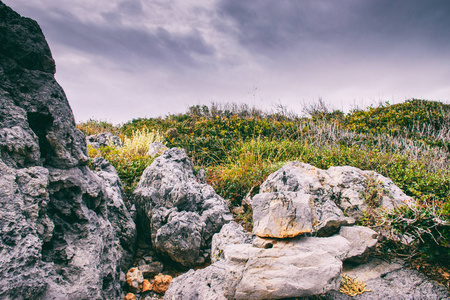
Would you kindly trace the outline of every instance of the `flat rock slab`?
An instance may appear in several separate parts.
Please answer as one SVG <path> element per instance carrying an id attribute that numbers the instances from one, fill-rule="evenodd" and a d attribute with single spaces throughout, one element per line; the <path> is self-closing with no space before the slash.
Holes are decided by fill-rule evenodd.
<path id="1" fill-rule="evenodd" d="M 307 296 L 319 294 L 339 288 L 342 265 L 341 261 L 327 252 L 322 250 L 308 251 L 290 248 L 290 247 L 266 249 L 256 248 L 249 245 L 233 245 L 225 248 L 226 273 L 226 289 L 227 297 L 233 299 L 276 299 Z"/>

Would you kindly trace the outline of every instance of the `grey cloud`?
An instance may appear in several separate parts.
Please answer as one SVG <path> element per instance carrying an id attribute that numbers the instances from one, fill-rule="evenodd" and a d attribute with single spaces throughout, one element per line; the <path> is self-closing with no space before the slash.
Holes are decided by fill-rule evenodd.
<path id="1" fill-rule="evenodd" d="M 200 32 L 194 29 L 185 34 L 173 33 L 161 27 L 154 30 L 149 30 L 143 27 L 127 27 L 120 24 L 119 17 L 113 13 L 102 15 L 111 22 L 100 23 L 84 22 L 70 12 L 63 10 L 52 10 L 51 12 L 35 9 L 33 13 L 41 26 L 45 34 L 52 43 L 57 43 L 84 53 L 97 56 L 108 60 L 124 68 L 130 67 L 149 67 L 171 68 L 194 67 L 201 67 L 202 63 L 201 58 L 207 59 L 215 56 L 215 50 L 213 46 L 206 43 Z"/>
<path id="2" fill-rule="evenodd" d="M 428 1 L 416 0 L 369 0 L 365 1 L 349 0 L 336 1 L 332 0 L 295 0 L 275 1 L 267 0 L 247 1 L 219 0 L 218 11 L 221 17 L 233 20 L 235 37 L 240 44 L 257 53 L 268 55 L 281 51 L 302 50 L 301 47 L 312 48 L 319 44 L 331 46 L 334 51 L 360 51 L 365 50 L 371 52 L 375 47 L 378 52 L 381 48 L 412 45 L 422 45 L 428 48 L 439 49 L 443 52 L 450 50 L 450 37 L 446 32 L 450 26 L 450 2 L 443 0 L 432 0 Z"/>
<path id="3" fill-rule="evenodd" d="M 119 11 L 120 11 L 128 15 L 134 16 L 138 16 L 143 15 L 143 8 L 142 4 L 140 0 L 127 0 L 119 3 L 118 6 Z"/>

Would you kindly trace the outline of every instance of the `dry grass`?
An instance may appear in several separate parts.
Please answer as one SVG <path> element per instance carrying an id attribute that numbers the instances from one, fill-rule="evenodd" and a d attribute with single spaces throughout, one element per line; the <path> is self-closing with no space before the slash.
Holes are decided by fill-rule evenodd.
<path id="1" fill-rule="evenodd" d="M 134 131 L 130 137 L 125 137 L 123 140 L 123 146 L 121 151 L 126 153 L 144 155 L 147 153 L 149 145 L 154 142 L 159 142 L 164 143 L 164 136 L 158 131 L 152 130 L 146 129 L 148 128 L 144 128 L 140 129 Z"/>

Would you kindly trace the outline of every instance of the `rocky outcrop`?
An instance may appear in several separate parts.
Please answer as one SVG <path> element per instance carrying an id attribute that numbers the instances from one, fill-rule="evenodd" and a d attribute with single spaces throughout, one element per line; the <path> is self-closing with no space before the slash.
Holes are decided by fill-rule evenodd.
<path id="1" fill-rule="evenodd" d="M 407 196 L 389 179 L 375 172 L 365 171 L 352 167 L 331 167 L 327 170 L 322 170 L 307 164 L 295 161 L 286 165 L 269 176 L 260 188 L 261 194 L 256 195 L 252 201 L 254 225 L 253 233 L 261 237 L 274 237 L 279 238 L 292 237 L 306 233 L 312 233 L 322 236 L 329 236 L 333 234 L 343 225 L 350 225 L 363 216 L 363 212 L 370 208 L 374 209 L 380 207 L 387 210 L 392 209 L 396 206 L 409 204 L 413 201 Z M 288 217 L 281 219 L 282 216 Z"/>
<path id="2" fill-rule="evenodd" d="M 0 199 L 0 299 L 113 299 L 121 296 L 119 277 L 121 254 L 115 246 L 121 242 L 109 219 L 109 203 L 114 203 L 107 191 L 105 182 L 86 166 L 88 160 L 84 135 L 75 126 L 73 115 L 63 91 L 54 79 L 55 65 L 43 34 L 35 21 L 22 17 L 0 2 Z"/>
<path id="3" fill-rule="evenodd" d="M 109 132 L 105 132 L 95 135 L 91 135 L 86 137 L 86 140 L 87 144 L 97 149 L 102 147 L 111 146 L 122 146 L 122 143 L 118 136 L 114 135 Z"/>
<path id="4" fill-rule="evenodd" d="M 193 280 L 199 282 L 195 286 L 197 293 L 198 299 L 209 299 L 205 295 L 214 295 L 219 299 L 279 299 L 293 297 L 300 297 L 316 295 L 339 289 L 343 261 L 365 254 L 376 242 L 376 237 L 368 238 L 364 240 L 349 240 L 340 234 L 324 238 L 303 236 L 292 239 L 265 239 L 257 238 L 253 244 L 245 243 L 237 244 L 231 243 L 223 247 L 223 258 L 205 269 L 197 271 L 191 271 L 174 279 L 166 295 L 167 299 L 197 299 L 181 297 L 191 295 L 188 286 Z M 366 228 L 356 227 L 350 227 L 344 231 L 347 236 L 355 236 L 361 231 L 365 232 Z M 354 251 L 356 243 L 359 247 L 359 251 Z M 257 241 L 258 239 L 266 242 Z M 265 244 L 261 247 L 257 246 Z"/>
<path id="5" fill-rule="evenodd" d="M 216 194 L 211 186 L 199 182 L 194 174 L 193 165 L 183 149 L 174 148 L 166 151 L 153 162 L 144 172 L 134 194 L 134 199 L 138 214 L 138 224 L 143 235 L 154 247 L 160 253 L 185 266 L 191 266 L 204 263 L 208 256 L 213 234 L 219 231 L 224 224 L 231 221 L 232 217 L 224 200 Z"/>

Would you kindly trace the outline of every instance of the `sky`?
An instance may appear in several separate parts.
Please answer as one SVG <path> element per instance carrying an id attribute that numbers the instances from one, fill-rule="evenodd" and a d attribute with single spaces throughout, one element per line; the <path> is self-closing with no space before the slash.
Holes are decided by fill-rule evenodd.
<path id="1" fill-rule="evenodd" d="M 185 112 L 190 105 L 208 105 L 212 103 L 244 103 L 264 109 L 275 109 L 281 105 L 297 113 L 321 99 L 331 107 L 346 111 L 357 107 L 362 108 L 382 102 L 397 103 L 413 98 L 450 102 L 450 1 L 442 0 L 246 0 L 1 0 L 19 13 L 38 21 L 49 44 L 57 66 L 56 79 L 65 91 L 77 122 L 95 119 L 118 124 L 142 117 L 155 117 Z"/>

